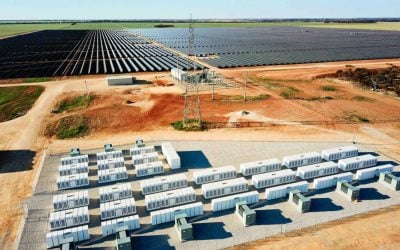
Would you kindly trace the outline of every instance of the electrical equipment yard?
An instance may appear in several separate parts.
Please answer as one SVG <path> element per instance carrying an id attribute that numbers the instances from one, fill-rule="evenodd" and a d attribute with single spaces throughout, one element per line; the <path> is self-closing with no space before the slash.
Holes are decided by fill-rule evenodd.
<path id="1" fill-rule="evenodd" d="M 286 198 L 265 201 L 265 189 L 257 190 L 259 194 L 259 202 L 255 204 L 250 204 L 249 207 L 256 210 L 257 217 L 256 224 L 248 227 L 244 226 L 231 209 L 212 213 L 211 200 L 202 198 L 201 185 L 195 185 L 193 181 L 193 172 L 214 167 L 218 167 L 231 165 L 235 167 L 240 178 L 240 164 L 255 161 L 274 158 L 282 159 L 284 156 L 316 151 L 320 152 L 325 149 L 347 146 L 348 143 L 264 142 L 244 142 L 222 141 L 217 142 L 189 141 L 171 141 L 181 159 L 181 168 L 172 170 L 168 166 L 163 157 L 165 173 L 156 177 L 184 173 L 188 178 L 188 184 L 194 188 L 196 193 L 196 202 L 203 203 L 204 215 L 189 218 L 188 222 L 193 225 L 193 239 L 182 243 L 176 233 L 173 222 L 152 226 L 149 212 L 145 208 L 144 197 L 141 193 L 140 181 L 152 178 L 148 177 L 138 178 L 134 175 L 135 171 L 131 164 L 129 150 L 134 144 L 115 147 L 117 149 L 123 149 L 129 179 L 117 183 L 129 183 L 132 187 L 137 213 L 140 219 L 140 229 L 130 231 L 133 249 L 141 249 L 151 245 L 153 249 L 217 249 L 229 247 L 262 238 L 365 212 L 398 204 L 400 203 L 400 193 L 391 190 L 375 180 L 368 180 L 360 182 L 360 202 L 349 202 L 340 194 L 335 191 L 336 186 L 329 189 L 313 190 L 310 179 L 310 192 L 305 195 L 311 199 L 311 210 L 303 214 L 298 213 L 294 207 L 288 203 Z M 86 190 L 86 188 L 64 191 L 57 191 L 56 181 L 60 159 L 67 155 L 51 155 L 46 157 L 33 197 L 27 202 L 28 214 L 18 249 L 46 249 L 46 234 L 50 231 L 48 219 L 50 214 L 53 210 L 52 200 L 54 195 Z M 115 246 L 115 236 L 102 237 L 102 230 L 100 225 L 99 186 L 97 182 L 97 170 L 95 153 L 102 152 L 102 148 L 88 151 L 83 149 L 82 154 L 89 154 L 89 185 L 88 190 L 90 201 L 89 209 L 90 219 L 89 228 L 90 240 L 78 243 L 79 248 L 106 248 Z M 390 159 L 379 153 L 379 146 L 371 145 L 356 145 L 359 149 L 361 154 L 373 154 L 378 157 L 378 165 L 389 164 L 398 165 Z M 256 190 L 251 183 L 251 176 L 246 177 L 251 192 Z M 164 142 L 145 142 L 149 145 L 160 145 Z M 399 174 L 400 169 L 397 165 L 394 170 L 395 175 Z"/>

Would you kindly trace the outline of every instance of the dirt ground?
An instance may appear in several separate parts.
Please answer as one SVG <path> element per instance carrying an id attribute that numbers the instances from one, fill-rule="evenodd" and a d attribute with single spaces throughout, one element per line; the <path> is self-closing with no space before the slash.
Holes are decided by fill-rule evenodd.
<path id="1" fill-rule="evenodd" d="M 92 76 L 40 83 L 47 88 L 27 115 L 8 122 L 0 123 L 0 154 L 1 159 L 0 186 L 1 193 L 0 210 L 0 249 L 10 249 L 16 236 L 23 210 L 21 204 L 32 194 L 32 185 L 37 174 L 40 170 L 39 163 L 43 150 L 47 148 L 51 153 L 64 152 L 75 146 L 85 149 L 97 147 L 111 141 L 114 145 L 132 143 L 138 135 L 146 140 L 180 140 L 285 141 L 351 141 L 355 138 L 358 143 L 372 143 L 379 144 L 382 152 L 400 161 L 400 122 L 348 124 L 337 123 L 333 121 L 348 119 L 355 114 L 373 121 L 400 119 L 400 103 L 398 99 L 381 94 L 359 89 L 346 82 L 327 79 L 314 79 L 317 75 L 335 72 L 349 64 L 356 66 L 374 68 L 386 67 L 390 64 L 400 64 L 400 60 L 383 60 L 371 61 L 264 67 L 251 69 L 224 70 L 220 71 L 242 83 L 244 72 L 250 71 L 249 75 L 252 79 L 249 84 L 248 95 L 268 94 L 272 97 L 265 100 L 246 103 L 227 101 L 223 97 L 243 95 L 243 88 L 222 90 L 217 90 L 217 100 L 212 102 L 210 93 L 202 92 L 201 101 L 203 119 L 212 122 L 243 121 L 266 121 L 274 124 L 266 128 L 227 128 L 202 132 L 180 132 L 173 130 L 169 124 L 182 118 L 183 110 L 182 90 L 175 86 L 150 86 L 144 85 L 132 87 L 107 87 L 103 76 Z M 72 113 L 84 113 L 90 117 L 92 129 L 91 134 L 83 138 L 68 140 L 49 139 L 43 136 L 43 126 L 48 122 L 54 121 L 68 114 L 52 115 L 50 111 L 56 102 L 67 96 L 86 93 L 86 84 L 88 91 L 98 96 L 88 110 Z M 167 79 L 168 73 L 134 74 L 139 79 L 147 81 L 158 79 Z M 279 94 L 290 86 L 299 90 L 298 97 L 303 99 L 283 99 Z M 314 97 L 331 95 L 333 100 L 313 101 L 306 100 Z M 339 91 L 325 92 L 320 89 L 324 85 L 334 85 Z M 354 96 L 366 96 L 370 101 L 353 101 Z M 262 78 L 267 80 L 267 84 L 260 84 L 255 81 Z M 315 121 L 315 125 L 303 125 L 303 121 Z M 240 116 L 243 110 L 249 111 L 249 116 Z M 273 82 L 272 88 L 269 82 Z"/>
<path id="2" fill-rule="evenodd" d="M 279 236 L 253 242 L 232 248 L 232 250 L 243 249 L 310 249 L 400 249 L 400 221 L 394 218 L 400 218 L 400 207 L 398 206 L 390 210 L 383 210 L 355 216 L 341 220 L 323 224 L 313 227 Z"/>

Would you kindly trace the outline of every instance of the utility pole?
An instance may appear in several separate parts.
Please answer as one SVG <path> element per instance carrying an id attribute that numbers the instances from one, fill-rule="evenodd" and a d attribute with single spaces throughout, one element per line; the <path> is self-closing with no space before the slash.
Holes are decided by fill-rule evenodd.
<path id="1" fill-rule="evenodd" d="M 197 82 L 196 69 L 196 62 L 195 41 L 195 37 L 193 23 L 192 19 L 192 15 L 190 15 L 189 29 L 188 46 L 188 53 L 189 57 L 192 57 L 193 65 L 193 75 L 188 74 L 188 78 L 185 82 L 185 91 L 184 98 L 185 96 L 184 111 L 184 116 L 183 123 L 184 127 L 196 126 L 201 127 L 201 113 L 200 106 L 199 83 Z"/>

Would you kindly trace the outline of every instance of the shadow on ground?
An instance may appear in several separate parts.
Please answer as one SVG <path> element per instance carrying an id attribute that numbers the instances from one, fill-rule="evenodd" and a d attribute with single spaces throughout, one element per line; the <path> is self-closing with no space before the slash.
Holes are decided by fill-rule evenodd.
<path id="1" fill-rule="evenodd" d="M 175 247 L 171 246 L 168 241 L 171 238 L 167 235 L 148 235 L 144 236 L 133 236 L 131 239 L 133 247 L 132 249 L 151 249 L 158 250 L 156 249 L 164 250 L 168 250 L 175 249 Z"/>
<path id="2" fill-rule="evenodd" d="M 336 211 L 343 210 L 343 206 L 339 206 L 334 203 L 333 203 L 332 199 L 328 198 L 312 198 L 311 201 L 311 207 L 310 212 L 321 212 Z"/>
<path id="3" fill-rule="evenodd" d="M 36 152 L 28 150 L 10 150 L 8 151 L 0 151 L 0 174 L 3 173 L 17 172 L 31 170 L 33 166 L 33 162 L 36 155 Z"/>
<path id="4" fill-rule="evenodd" d="M 180 155 L 182 168 L 187 169 L 207 168 L 208 168 L 212 167 L 209 161 L 202 151 L 180 151 L 181 152 L 178 152 L 179 157 Z"/>
<path id="5" fill-rule="evenodd" d="M 361 188 L 360 191 L 359 199 L 362 201 L 365 200 L 384 200 L 390 198 L 388 195 L 385 195 L 379 192 L 377 189 L 373 188 Z"/>
<path id="6" fill-rule="evenodd" d="M 282 215 L 282 211 L 279 209 L 271 209 L 269 210 L 256 210 L 256 219 L 257 225 L 267 225 L 286 224 L 292 222 L 292 220 Z"/>
<path id="7" fill-rule="evenodd" d="M 227 238 L 232 237 L 232 234 L 224 229 L 225 223 L 221 222 L 210 222 L 208 223 L 194 223 L 193 226 L 193 232 L 195 232 L 195 239 L 198 240 L 212 240 L 223 239 Z"/>

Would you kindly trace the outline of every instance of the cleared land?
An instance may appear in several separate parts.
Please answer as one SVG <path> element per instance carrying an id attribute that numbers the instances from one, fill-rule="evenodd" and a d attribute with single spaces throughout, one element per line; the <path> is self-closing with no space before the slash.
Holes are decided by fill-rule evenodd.
<path id="1" fill-rule="evenodd" d="M 11 120 L 24 115 L 31 109 L 35 102 L 37 100 L 44 90 L 44 87 L 40 86 L 18 86 L 14 87 L 4 87 L 0 88 L 0 122 Z"/>
<path id="2" fill-rule="evenodd" d="M 78 23 L 74 25 L 70 23 L 53 24 L 0 24 L 0 37 L 4 37 L 41 30 L 50 29 L 76 29 L 74 30 L 83 29 L 126 29 L 149 28 L 154 28 L 154 25 L 160 24 L 160 23 L 140 22 L 128 22 L 124 23 L 110 22 L 105 22 L 103 23 Z M 239 27 L 243 28 L 284 26 L 305 27 L 331 28 L 352 29 L 383 30 L 393 30 L 400 31 L 400 23 L 395 22 L 366 24 L 343 24 L 327 23 L 329 24 L 314 22 L 287 22 L 265 23 L 259 23 L 196 23 L 195 27 L 211 28 L 214 27 Z M 188 23 L 162 23 L 166 25 L 173 25 L 178 28 L 188 28 Z"/>

